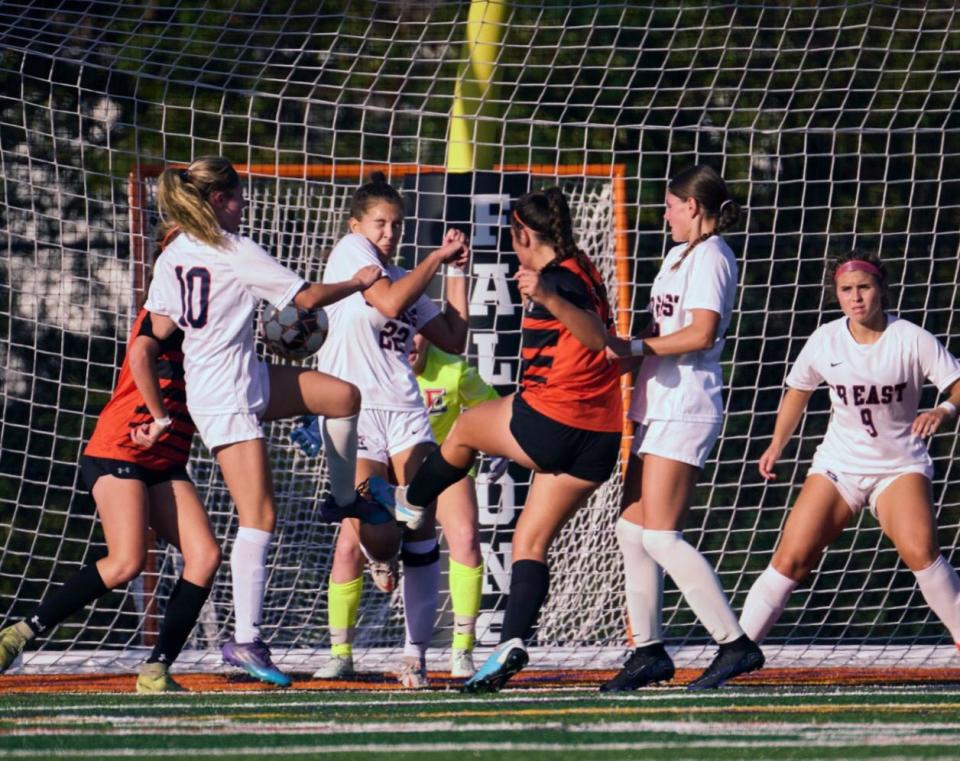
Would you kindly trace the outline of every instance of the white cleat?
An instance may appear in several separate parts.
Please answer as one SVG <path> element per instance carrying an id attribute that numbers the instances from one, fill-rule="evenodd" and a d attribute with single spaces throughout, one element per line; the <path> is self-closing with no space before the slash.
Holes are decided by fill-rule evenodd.
<path id="1" fill-rule="evenodd" d="M 330 659 L 319 669 L 313 675 L 313 679 L 322 679 L 333 680 L 349 678 L 355 675 L 355 671 L 353 662 L 352 655 L 331 655 Z"/>
<path id="2" fill-rule="evenodd" d="M 452 678 L 459 678 L 468 679 L 476 673 L 476 669 L 472 655 L 472 651 L 464 649 L 455 649 L 451 650 L 450 671 Z"/>
<path id="3" fill-rule="evenodd" d="M 429 687 L 426 668 L 425 659 L 421 657 L 411 656 L 403 656 L 401 667 L 396 674 L 400 685 L 409 689 L 423 689 Z"/>

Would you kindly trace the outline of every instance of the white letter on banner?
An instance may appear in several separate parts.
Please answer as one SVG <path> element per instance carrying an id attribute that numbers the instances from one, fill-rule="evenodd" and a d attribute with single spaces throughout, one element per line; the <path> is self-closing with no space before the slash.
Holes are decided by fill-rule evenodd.
<path id="1" fill-rule="evenodd" d="M 505 473 L 498 482 L 501 492 L 499 505 L 490 503 L 490 474 L 486 472 L 478 472 L 475 481 L 475 487 L 478 503 L 478 519 L 480 525 L 486 526 L 509 525 L 516 518 L 515 489 L 515 484 L 509 473 Z"/>
<path id="2" fill-rule="evenodd" d="M 478 615 L 476 625 L 476 635 L 475 640 L 477 645 L 495 645 L 499 643 L 499 638 L 502 627 L 505 610 L 481 612 Z"/>
<path id="3" fill-rule="evenodd" d="M 511 568 L 512 564 L 512 546 L 506 543 L 502 548 L 502 555 L 491 549 L 491 544 L 481 543 L 480 547 L 486 570 L 484 577 L 483 594 L 504 593 L 509 593 Z"/>
<path id="4" fill-rule="evenodd" d="M 481 333 L 471 332 L 472 340 L 477 349 L 477 365 L 480 376 L 490 385 L 506 385 L 515 383 L 515 375 L 513 371 L 513 364 L 509 361 L 497 361 L 496 350 L 497 336 L 493 333 Z"/>
<path id="5" fill-rule="evenodd" d="M 509 273 L 509 263 L 473 263 L 472 268 L 472 274 L 474 278 L 474 283 L 470 301 L 470 314 L 474 317 L 486 317 L 488 313 L 488 304 L 495 304 L 495 315 L 513 315 L 515 307 L 512 301 L 508 285 Z"/>
<path id="6" fill-rule="evenodd" d="M 470 243 L 472 248 L 497 248 L 499 244 L 499 228 L 507 223 L 505 217 L 510 207 L 510 196 L 506 194 L 478 194 L 472 197 L 473 211 L 473 224 L 472 237 Z"/>

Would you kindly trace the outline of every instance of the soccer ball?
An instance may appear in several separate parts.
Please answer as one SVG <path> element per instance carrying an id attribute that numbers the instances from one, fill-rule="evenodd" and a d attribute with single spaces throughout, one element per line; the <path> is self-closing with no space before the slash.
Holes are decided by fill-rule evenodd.
<path id="1" fill-rule="evenodd" d="M 272 353 L 289 360 L 302 360 L 316 353 L 324 343 L 329 329 L 327 317 L 322 308 L 307 310 L 298 309 L 295 305 L 291 304 L 279 310 L 268 305 L 264 310 L 262 317 L 262 333 L 265 344 Z"/>

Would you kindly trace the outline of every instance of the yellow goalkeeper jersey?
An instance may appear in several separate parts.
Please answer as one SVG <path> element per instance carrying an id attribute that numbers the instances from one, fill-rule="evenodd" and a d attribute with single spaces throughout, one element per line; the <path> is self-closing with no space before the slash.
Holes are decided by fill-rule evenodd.
<path id="1" fill-rule="evenodd" d="M 497 392 L 481 378 L 478 372 L 461 357 L 444 352 L 431 345 L 427 348 L 427 358 L 424 368 L 417 378 L 421 393 L 430 418 L 432 430 L 438 443 L 445 439 L 463 408 L 469 408 L 488 400 L 498 398 Z"/>

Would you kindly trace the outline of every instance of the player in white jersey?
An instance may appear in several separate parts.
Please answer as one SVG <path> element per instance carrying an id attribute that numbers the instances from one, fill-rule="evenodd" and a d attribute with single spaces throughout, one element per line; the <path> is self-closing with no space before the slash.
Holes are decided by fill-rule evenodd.
<path id="1" fill-rule="evenodd" d="M 386 477 L 391 469 L 398 483 L 405 485 L 436 444 L 409 357 L 414 335 L 419 332 L 440 349 L 457 355 L 465 349 L 467 330 L 467 295 L 465 271 L 469 250 L 463 233 L 449 229 L 440 248 L 428 253 L 410 273 L 392 263 L 400 238 L 405 206 L 400 195 L 379 172 L 353 194 L 349 222 L 350 232 L 334 247 L 324 272 L 324 282 L 334 282 L 360 267 L 377 266 L 383 277 L 361 295 L 357 293 L 327 308 L 331 329 L 319 356 L 321 369 L 357 384 L 363 396 L 359 422 L 358 477 Z M 403 593 L 406 625 L 405 655 L 396 675 L 403 686 L 414 688 L 426 686 L 425 653 L 433 632 L 439 581 L 439 551 L 433 519 L 423 521 L 422 511 L 410 518 L 417 528 L 405 530 L 401 552 L 404 569 Z M 366 537 L 358 537 L 354 520 L 343 521 L 330 577 L 337 588 L 357 587 L 357 569 L 362 567 L 362 548 L 372 555 Z M 443 264 L 449 265 L 445 279 L 446 305 L 443 312 L 424 292 Z"/>
<path id="2" fill-rule="evenodd" d="M 286 687 L 291 680 L 277 669 L 260 637 L 267 554 L 276 518 L 268 454 L 260 421 L 313 413 L 323 415 L 333 502 L 345 511 L 368 507 L 375 520 L 390 517 L 355 493 L 356 416 L 360 405 L 360 392 L 351 384 L 312 370 L 259 362 L 255 352 L 252 315 L 262 298 L 280 309 L 291 302 L 304 309 L 326 305 L 369 287 L 382 276 L 378 267 L 359 266 L 339 283 L 311 285 L 269 256 L 259 245 L 238 233 L 246 203 L 238 175 L 230 162 L 220 156 L 195 160 L 186 169 L 166 169 L 158 179 L 158 204 L 165 221 L 181 230 L 156 262 L 147 301 L 157 339 L 161 340 L 178 327 L 184 331 L 183 351 L 187 406 L 205 445 L 215 456 L 238 512 L 239 526 L 231 556 L 236 636 L 223 647 L 224 660 L 267 682 Z M 151 425 L 148 437 L 158 437 L 170 422 L 160 417 Z"/>
<path id="3" fill-rule="evenodd" d="M 740 621 L 746 633 L 761 642 L 782 613 L 791 592 L 819 562 L 825 549 L 863 507 L 868 506 L 913 574 L 927 603 L 948 629 L 955 643 L 960 643 L 960 578 L 940 552 L 931 493 L 932 462 L 924 440 L 955 416 L 960 399 L 960 364 L 928 331 L 885 312 L 886 269 L 875 255 L 852 252 L 836 260 L 828 274 L 844 316 L 818 328 L 806 343 L 786 379 L 787 388 L 778 412 L 771 444 L 758 461 L 763 479 L 775 479 L 774 467 L 802 417 L 810 396 L 822 382 L 830 386 L 831 414 L 827 432 L 817 451 L 801 491 L 788 517 L 772 561 L 750 589 Z M 939 407 L 918 414 L 921 391 L 926 379 L 950 396 Z"/>
<path id="4" fill-rule="evenodd" d="M 668 252 L 651 290 L 652 327 L 643 339 L 611 341 L 611 348 L 620 358 L 630 355 L 641 358 L 629 418 L 636 423 L 616 535 L 624 558 L 628 615 L 635 649 L 619 674 L 601 687 L 601 691 L 626 691 L 673 678 L 675 668 L 663 644 L 662 619 L 663 569 L 669 574 L 698 618 L 719 645 L 719 653 L 703 675 L 688 686 L 692 689 L 712 688 L 741 673 L 759 668 L 764 663 L 761 651 L 740 629 L 715 572 L 700 552 L 682 538 L 682 531 L 697 478 L 720 432 L 723 420 L 722 375 L 719 362 L 734 305 L 738 275 L 735 257 L 721 236 L 738 221 L 740 210 L 718 173 L 705 164 L 679 172 L 667 185 L 665 218 L 676 246 Z M 621 368 L 630 369 L 637 360 L 621 360 Z"/>

